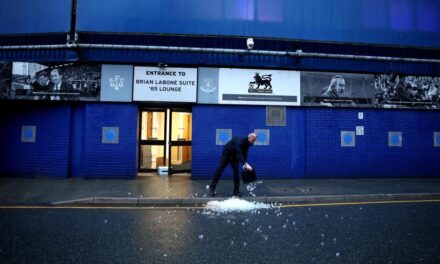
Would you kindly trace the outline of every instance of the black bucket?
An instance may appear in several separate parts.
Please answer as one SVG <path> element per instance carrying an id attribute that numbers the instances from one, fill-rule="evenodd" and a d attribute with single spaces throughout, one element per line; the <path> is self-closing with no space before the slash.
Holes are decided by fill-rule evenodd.
<path id="1" fill-rule="evenodd" d="M 241 174 L 242 176 L 243 183 L 246 184 L 253 182 L 255 182 L 257 179 L 256 175 L 255 170 L 243 170 Z"/>

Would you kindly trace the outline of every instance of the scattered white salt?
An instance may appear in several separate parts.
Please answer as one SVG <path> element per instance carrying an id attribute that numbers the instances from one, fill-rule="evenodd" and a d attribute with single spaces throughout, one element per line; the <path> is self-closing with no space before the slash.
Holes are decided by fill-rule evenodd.
<path id="1" fill-rule="evenodd" d="M 201 239 L 202 240 L 204 236 L 203 235 L 199 235 L 199 239 Z"/>
<path id="2" fill-rule="evenodd" d="M 208 202 L 205 208 L 216 212 L 221 212 L 242 211 L 249 211 L 257 209 L 267 209 L 271 208 L 271 206 L 267 204 L 254 202 L 251 202 L 234 197 L 233 197 L 223 201 L 212 201 Z"/>

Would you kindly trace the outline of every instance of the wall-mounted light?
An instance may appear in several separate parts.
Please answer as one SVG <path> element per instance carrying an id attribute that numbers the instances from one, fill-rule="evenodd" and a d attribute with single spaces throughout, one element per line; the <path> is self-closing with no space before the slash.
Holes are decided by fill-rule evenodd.
<path id="1" fill-rule="evenodd" d="M 249 50 L 253 49 L 254 45 L 254 39 L 252 38 L 248 38 L 246 42 L 247 47 Z"/>

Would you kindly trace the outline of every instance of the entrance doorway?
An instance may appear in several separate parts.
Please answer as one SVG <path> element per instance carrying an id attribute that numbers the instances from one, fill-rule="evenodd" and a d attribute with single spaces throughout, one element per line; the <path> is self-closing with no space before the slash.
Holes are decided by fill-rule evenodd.
<path id="1" fill-rule="evenodd" d="M 175 108 L 167 108 L 165 109 L 141 109 L 140 122 L 139 161 L 138 172 L 157 172 L 160 174 L 166 174 L 170 175 L 178 173 L 191 173 L 192 145 L 192 116 L 191 109 Z"/>

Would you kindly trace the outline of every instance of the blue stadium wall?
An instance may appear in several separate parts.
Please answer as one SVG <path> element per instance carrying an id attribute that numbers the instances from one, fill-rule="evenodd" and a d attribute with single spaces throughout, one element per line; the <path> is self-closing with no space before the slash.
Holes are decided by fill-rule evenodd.
<path id="1" fill-rule="evenodd" d="M 193 138 L 192 175 L 194 179 L 211 178 L 218 163 L 222 147 L 215 144 L 215 129 L 220 128 L 231 128 L 234 135 L 245 135 L 255 129 L 270 129 L 270 146 L 254 146 L 250 149 L 249 162 L 254 165 L 261 178 L 353 177 L 439 177 L 437 163 L 440 158 L 440 147 L 434 147 L 434 140 L 440 145 L 440 139 L 434 139 L 434 132 L 440 131 L 440 114 L 436 111 L 427 111 L 339 108 L 313 108 L 287 107 L 285 127 L 266 127 L 265 106 L 194 105 L 193 109 Z M 0 136 L 1 134 L 1 150 L 0 173 L 4 176 L 43 177 L 120 178 L 135 179 L 137 171 L 138 117 L 138 107 L 134 104 L 108 104 L 94 103 L 71 105 L 29 105 L 16 102 L 2 106 Z M 355 147 L 341 147 L 341 131 L 355 131 L 355 126 L 365 126 L 365 135 L 355 137 Z M 102 127 L 119 127 L 119 144 L 102 144 Z M 35 143 L 21 143 L 21 126 L 37 126 Z M 398 131 L 402 133 L 402 147 L 388 147 L 388 131 Z M 229 167 L 224 175 L 225 179 L 231 177 L 231 171 Z M 363 112 L 364 119 L 358 119 L 358 112 Z"/>
<path id="2" fill-rule="evenodd" d="M 192 178 L 211 178 L 219 160 L 222 147 L 215 144 L 215 132 L 216 128 L 231 129 L 233 135 L 245 135 L 255 129 L 270 129 L 270 146 L 253 146 L 249 152 L 249 162 L 254 165 L 260 178 L 302 178 L 325 177 L 439 177 L 437 162 L 440 158 L 440 147 L 434 147 L 434 140 L 440 140 L 434 138 L 434 132 L 440 130 L 440 113 L 433 111 L 427 111 L 360 109 L 308 108 L 291 107 L 287 108 L 285 127 L 266 127 L 265 122 L 265 106 L 230 106 L 198 105 L 193 108 L 193 157 Z M 362 136 L 355 136 L 355 147 L 341 147 L 341 131 L 355 131 L 357 126 L 364 126 L 366 133 Z M 388 147 L 388 132 L 402 131 L 402 147 Z M 232 178 L 232 172 L 229 167 L 224 174 L 224 178 Z M 358 112 L 363 112 L 364 119 L 358 119 Z"/>
<path id="3" fill-rule="evenodd" d="M 94 178 L 135 178 L 137 171 L 137 106 L 133 104 L 115 104 L 107 103 L 105 104 L 97 103 L 95 104 L 86 104 L 74 108 L 73 113 L 73 131 L 71 141 L 72 150 L 71 155 L 72 166 L 69 175 L 73 177 Z M 115 144 L 102 144 L 102 127 L 119 127 L 119 143 Z"/>
<path id="4" fill-rule="evenodd" d="M 71 177 L 92 178 L 135 178 L 137 170 L 137 106 L 130 104 L 79 104 L 75 105 L 49 104 L 44 105 L 26 102 L 15 102 L 4 103 L 0 108 L 2 112 L 0 116 L 0 141 L 1 147 L 0 172 L 2 176 L 44 177 L 61 178 Z M 119 144 L 102 144 L 102 127 L 119 127 Z M 34 143 L 21 141 L 21 132 L 22 126 L 36 126 L 36 137 Z"/>
<path id="5" fill-rule="evenodd" d="M 46 177 L 53 177 L 62 178 L 67 176 L 69 165 L 69 152 L 70 124 L 71 108 L 65 105 L 27 106 L 24 104 L 15 104 L 11 103 L 7 104 L 3 101 L 1 106 L 0 121 L 1 119 L 0 134 L 0 143 L 1 147 L 0 172 L 2 176 Z M 25 143 L 21 142 L 21 134 L 22 126 L 36 126 L 36 134 L 35 143 Z"/>

